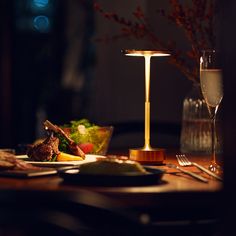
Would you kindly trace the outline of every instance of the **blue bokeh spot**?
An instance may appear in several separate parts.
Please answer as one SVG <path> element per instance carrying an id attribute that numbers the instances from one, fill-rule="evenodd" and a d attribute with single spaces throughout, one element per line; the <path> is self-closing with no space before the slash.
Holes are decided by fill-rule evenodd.
<path id="1" fill-rule="evenodd" d="M 34 6 L 39 8 L 43 8 L 47 6 L 49 2 L 49 0 L 32 0 L 32 2 Z"/>
<path id="2" fill-rule="evenodd" d="M 43 15 L 38 15 L 40 16 L 36 16 L 33 20 L 33 22 L 34 28 L 40 32 L 48 32 L 50 27 L 50 23 L 48 17 Z"/>

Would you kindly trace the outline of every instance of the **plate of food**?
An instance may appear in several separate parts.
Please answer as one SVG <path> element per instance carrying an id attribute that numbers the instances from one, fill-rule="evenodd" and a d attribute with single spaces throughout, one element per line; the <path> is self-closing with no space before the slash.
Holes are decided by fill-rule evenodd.
<path id="1" fill-rule="evenodd" d="M 95 186 L 140 186 L 149 185 L 160 184 L 164 171 L 157 168 L 145 167 L 137 162 L 128 160 L 124 160 L 112 159 L 107 158 L 105 159 L 100 159 L 95 162 L 87 163 L 83 164 L 78 167 L 71 168 L 67 169 L 63 169 L 59 170 L 59 174 L 64 180 L 64 182 L 78 185 Z"/>
<path id="2" fill-rule="evenodd" d="M 26 155 L 22 155 L 18 156 L 19 159 L 23 159 L 29 163 L 39 166 L 53 167 L 77 165 L 83 164 L 96 161 L 98 157 L 103 158 L 107 151 L 112 132 L 112 127 L 104 127 L 92 124 L 86 119 L 81 119 L 83 120 L 73 121 L 69 124 L 61 126 L 56 125 L 47 120 L 44 123 L 44 127 L 47 132 L 47 136 L 31 145 L 28 145 Z"/>
<path id="3" fill-rule="evenodd" d="M 65 153 L 61 153 L 58 155 L 63 156 L 67 156 L 65 159 L 58 161 L 57 160 L 53 161 L 42 161 L 38 160 L 36 161 L 30 158 L 26 155 L 20 155 L 16 156 L 17 159 L 21 159 L 27 162 L 36 166 L 47 167 L 53 167 L 72 166 L 76 166 L 87 163 L 93 162 L 97 160 L 98 159 L 105 158 L 105 156 L 98 155 L 92 154 L 86 154 L 84 158 L 81 158 L 77 156 L 72 155 Z"/>

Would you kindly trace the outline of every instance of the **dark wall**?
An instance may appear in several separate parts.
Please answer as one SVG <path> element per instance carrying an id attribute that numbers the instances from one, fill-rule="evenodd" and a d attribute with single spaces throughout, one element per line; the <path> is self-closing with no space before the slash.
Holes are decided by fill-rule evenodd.
<path id="1" fill-rule="evenodd" d="M 12 117 L 13 115 L 14 138 L 13 142 L 16 144 L 21 143 L 30 143 L 36 136 L 37 115 L 40 107 L 49 102 L 55 94 L 60 85 L 62 61 L 64 50 L 63 37 L 62 30 L 64 26 L 64 14 L 62 1 L 49 1 L 49 6 L 42 8 L 31 7 L 32 1 L 25 0 L 21 1 L 13 1 L 12 12 L 13 12 L 12 27 L 13 34 L 12 53 L 12 91 L 13 109 Z M 42 17 L 41 22 L 39 18 L 37 24 L 37 17 Z M 46 18 L 49 22 L 47 26 Z"/>
<path id="2" fill-rule="evenodd" d="M 92 77 L 92 68 L 94 64 L 94 51 L 90 39 L 94 31 L 94 25 L 92 1 L 82 1 L 72 0 L 68 1 L 60 0 L 43 1 L 23 0 L 3 0 L 1 4 L 0 46 L 1 50 L 0 61 L 0 86 L 1 95 L 0 108 L 1 112 L 0 119 L 0 126 L 1 130 L 0 141 L 0 147 L 13 147 L 20 143 L 29 143 L 40 137 L 44 134 L 42 122 L 47 118 L 58 124 L 61 124 L 73 119 L 88 117 L 90 87 L 90 81 Z"/>
<path id="3" fill-rule="evenodd" d="M 224 156 L 225 170 L 224 174 L 225 178 L 224 187 L 224 197 L 223 201 L 224 211 L 224 215 L 223 217 L 225 225 L 224 226 L 224 231 L 221 235 L 235 235 L 235 223 L 236 201 L 235 203 L 236 195 L 235 183 L 236 175 L 236 151 L 235 147 L 236 133 L 236 110 L 234 104 L 236 100 L 236 93 L 235 95 L 236 83 L 235 59 L 236 51 L 236 33 L 234 29 L 234 25 L 236 21 L 236 17 L 235 13 L 236 9 L 236 2 L 232 0 L 230 1 L 220 1 L 220 9 L 222 10 L 221 23 L 221 29 L 220 33 L 221 37 L 221 46 L 223 67 L 224 89 L 224 95 L 222 107 L 223 107 L 223 124 L 224 146 Z"/>
<path id="4" fill-rule="evenodd" d="M 4 0 L 0 2 L 0 142 L 2 146 L 11 144 L 12 124 L 12 79 L 11 81 L 12 75 L 12 59 L 11 55 L 12 49 L 12 16 L 11 12 L 12 6 L 12 1 Z"/>
<path id="5" fill-rule="evenodd" d="M 42 121 L 47 118 L 58 124 L 66 122 L 72 119 L 77 119 L 86 117 L 100 124 L 109 124 L 134 121 L 142 122 L 144 118 L 144 59 L 131 59 L 124 56 L 120 50 L 124 48 L 141 47 L 142 43 L 132 40 L 123 40 L 109 44 L 97 43 L 93 40 L 105 34 L 116 34 L 117 30 L 112 23 L 108 22 L 93 12 L 91 1 L 64 0 L 55 0 L 49 1 L 50 5 L 46 8 L 37 9 L 30 0 L 3 0 L 1 10 L 1 46 L 2 50 L 1 57 L 1 119 L 2 129 L 0 146 L 13 146 L 18 144 L 31 142 L 42 134 Z M 166 60 L 153 59 L 151 66 L 152 85 L 151 92 L 152 119 L 154 123 L 161 121 L 173 123 L 179 123 L 181 118 L 182 100 L 189 85 L 177 71 L 173 72 L 173 68 L 167 64 Z M 136 7 L 139 3 L 147 13 L 152 9 L 153 3 L 157 7 L 154 0 L 151 5 L 141 1 L 133 1 L 101 1 L 107 10 L 115 11 L 129 18 Z M 49 29 L 40 29 L 33 25 L 36 16 L 46 15 L 51 22 Z M 46 27 L 43 21 L 41 26 Z M 165 4 L 165 0 L 161 4 Z M 178 85 L 178 89 L 174 89 Z"/>
<path id="6" fill-rule="evenodd" d="M 29 5 L 23 11 L 20 7 L 31 0 L 14 0 L 8 1 L 4 0 L 5 3 L 11 3 L 9 8 L 1 8 L 2 12 L 7 12 L 10 22 L 11 43 L 6 52 L 10 59 L 9 65 L 11 66 L 7 81 L 12 83 L 12 88 L 8 90 L 8 103 L 12 98 L 11 105 L 5 106 L 13 110 L 9 113 L 14 120 L 10 122 L 10 118 L 6 117 L 4 123 L 14 128 L 9 134 L 10 140 L 6 143 L 0 143 L 2 145 L 14 145 L 20 142 L 31 142 L 42 134 L 42 122 L 46 117 L 57 123 L 67 122 L 72 119 L 77 119 L 86 117 L 99 124 L 128 123 L 136 122 L 141 124 L 144 119 L 144 62 L 142 58 L 131 58 L 123 55 L 120 49 L 131 48 L 144 48 L 147 44 L 138 40 L 119 40 L 110 44 L 98 43 L 94 41 L 97 37 L 117 34 L 119 27 L 93 12 L 90 5 L 79 5 L 79 2 L 92 3 L 92 1 L 65 0 L 56 0 L 48 1 L 55 5 L 48 13 L 52 18 L 52 28 L 47 32 L 32 31 L 22 28 L 23 23 L 19 19 L 21 14 L 36 14 Z M 163 123 L 180 126 L 182 115 L 182 103 L 183 99 L 191 87 L 191 82 L 163 58 L 153 58 L 151 65 L 151 120 L 156 125 Z M 161 34 L 165 39 L 174 38 L 185 46 L 181 33 L 173 32 L 164 20 L 156 19 L 155 9 L 168 7 L 168 1 L 119 0 L 115 1 L 100 0 L 100 2 L 107 11 L 113 11 L 122 16 L 132 19 L 132 13 L 139 4 L 152 22 L 154 26 L 158 24 Z M 168 136 L 164 143 L 171 141 Z M 156 137 L 157 142 L 163 138 Z"/>
<path id="7" fill-rule="evenodd" d="M 148 47 L 147 41 L 132 38 L 118 40 L 111 43 L 97 43 L 97 64 L 95 69 L 96 79 L 94 83 L 94 91 L 92 107 L 92 111 L 94 116 L 97 120 L 107 122 L 143 120 L 144 114 L 144 62 L 143 58 L 133 58 L 124 56 L 121 52 L 122 49 L 133 48 L 144 48 Z M 182 112 L 182 101 L 184 97 L 188 92 L 191 84 L 176 68 L 169 64 L 165 58 L 153 58 L 151 64 L 151 120 L 158 122 L 167 121 L 171 123 L 180 123 Z M 109 12 L 113 12 L 128 19 L 134 19 L 132 13 L 137 6 L 141 6 L 146 15 L 150 20 L 154 28 L 157 27 L 161 33 L 159 35 L 165 39 L 169 37 L 181 42 L 181 32 L 172 34 L 172 30 L 165 20 L 157 17 L 156 10 L 160 8 L 168 8 L 168 1 L 163 0 L 159 1 L 154 0 L 150 1 L 125 0 L 113 1 L 100 0 L 102 7 Z M 95 38 L 116 35 L 120 32 L 120 27 L 116 24 L 105 19 L 96 13 L 96 33 Z M 181 45 L 186 45 L 183 41 Z"/>

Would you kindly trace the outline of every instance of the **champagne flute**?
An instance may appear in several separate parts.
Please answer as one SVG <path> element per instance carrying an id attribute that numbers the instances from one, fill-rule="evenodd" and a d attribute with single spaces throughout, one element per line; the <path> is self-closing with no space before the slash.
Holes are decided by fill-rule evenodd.
<path id="1" fill-rule="evenodd" d="M 222 73 L 221 68 L 219 64 L 218 52 L 214 50 L 204 50 L 202 55 L 200 59 L 200 80 L 202 93 L 207 105 L 209 111 L 211 122 L 211 126 L 212 134 L 211 132 L 212 142 L 212 157 L 211 162 L 209 168 L 212 172 L 218 173 L 222 173 L 222 168 L 217 160 L 216 155 L 216 117 L 219 106 L 223 97 L 223 88 Z"/>

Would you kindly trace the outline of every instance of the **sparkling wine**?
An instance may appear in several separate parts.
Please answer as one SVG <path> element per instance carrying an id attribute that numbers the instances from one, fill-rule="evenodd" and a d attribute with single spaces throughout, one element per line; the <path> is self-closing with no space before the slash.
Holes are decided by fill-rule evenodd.
<path id="1" fill-rule="evenodd" d="M 220 103 L 222 99 L 223 95 L 222 75 L 221 70 L 219 69 L 201 69 L 200 72 L 201 87 L 203 95 L 205 99 L 207 104 L 211 107 L 217 107 Z"/>

